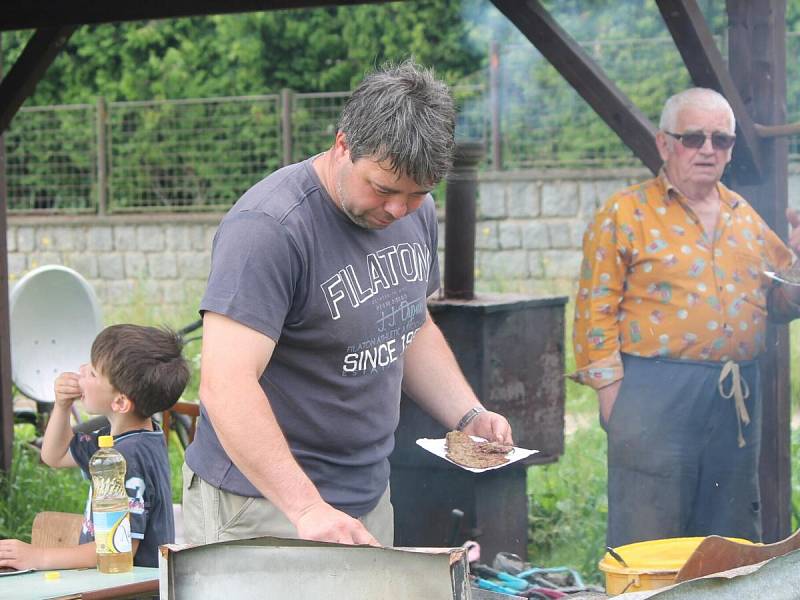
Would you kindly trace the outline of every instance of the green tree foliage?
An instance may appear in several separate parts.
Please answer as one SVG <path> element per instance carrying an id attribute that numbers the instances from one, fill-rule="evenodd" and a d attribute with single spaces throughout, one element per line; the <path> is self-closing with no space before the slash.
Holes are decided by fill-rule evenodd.
<path id="1" fill-rule="evenodd" d="M 468 44 L 469 25 L 462 17 L 462 2 L 423 1 L 298 10 L 253 12 L 241 14 L 96 25 L 78 28 L 39 84 L 29 103 L 34 105 L 91 102 L 99 95 L 111 100 L 143 100 L 262 94 L 289 88 L 302 92 L 349 90 L 371 67 L 389 60 L 396 61 L 412 56 L 421 63 L 435 65 L 440 75 L 452 82 L 472 71 L 481 63 L 483 50 Z M 8 63 L 17 56 L 31 32 L 13 32 L 2 37 Z"/>

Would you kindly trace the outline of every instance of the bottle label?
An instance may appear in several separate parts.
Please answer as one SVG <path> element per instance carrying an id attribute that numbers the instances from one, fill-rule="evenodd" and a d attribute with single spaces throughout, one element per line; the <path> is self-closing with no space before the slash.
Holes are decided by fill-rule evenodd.
<path id="1" fill-rule="evenodd" d="M 132 548 L 130 523 L 128 511 L 119 511 L 101 512 L 95 511 L 93 514 L 96 549 L 97 554 L 110 554 L 131 552 Z"/>

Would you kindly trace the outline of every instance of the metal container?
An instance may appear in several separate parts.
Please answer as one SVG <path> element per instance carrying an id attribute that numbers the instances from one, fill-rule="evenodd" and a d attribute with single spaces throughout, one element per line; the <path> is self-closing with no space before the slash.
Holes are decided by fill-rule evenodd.
<path id="1" fill-rule="evenodd" d="M 564 451 L 564 309 L 567 297 L 533 297 L 505 295 L 480 295 L 471 301 L 443 300 L 429 302 L 429 310 L 446 337 L 468 381 L 487 408 L 505 415 L 511 423 L 516 445 L 541 451 L 529 459 L 501 469 L 475 474 L 456 467 L 424 451 L 415 444 L 417 438 L 442 438 L 447 431 L 407 398 L 403 397 L 395 449 L 390 459 L 392 467 L 392 501 L 395 511 L 395 543 L 400 546 L 441 546 L 476 538 L 481 543 L 483 560 L 490 560 L 499 551 L 509 551 L 526 558 L 528 537 L 528 509 L 525 466 L 555 461 Z M 464 513 L 463 522 L 457 523 L 451 517 L 455 508 Z"/>
<path id="2" fill-rule="evenodd" d="M 196 546 L 162 545 L 159 568 L 161 600 L 190 600 L 208 598 L 318 600 L 322 598 L 362 600 L 471 600 L 466 550 L 459 548 L 425 548 L 413 549 L 352 546 L 268 537 L 221 542 Z"/>

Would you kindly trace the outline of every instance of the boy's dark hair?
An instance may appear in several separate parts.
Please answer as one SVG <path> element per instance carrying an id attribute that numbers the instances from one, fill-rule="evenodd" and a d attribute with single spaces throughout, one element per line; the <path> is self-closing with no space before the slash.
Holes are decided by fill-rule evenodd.
<path id="1" fill-rule="evenodd" d="M 142 417 L 148 417 L 155 413 L 168 409 L 179 399 L 188 381 L 190 374 L 188 366 L 182 354 L 183 342 L 177 334 L 169 329 L 127 324 L 108 326 L 94 340 L 91 351 L 91 363 L 105 376 L 116 390 L 126 395 L 133 403 L 137 414 Z"/>

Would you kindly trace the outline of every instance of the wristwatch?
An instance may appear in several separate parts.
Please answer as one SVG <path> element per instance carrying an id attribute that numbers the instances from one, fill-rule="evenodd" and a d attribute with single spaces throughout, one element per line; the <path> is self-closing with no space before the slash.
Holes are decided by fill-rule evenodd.
<path id="1" fill-rule="evenodd" d="M 468 410 L 460 420 L 456 426 L 456 430 L 461 431 L 480 413 L 486 412 L 485 408 L 481 406 L 475 406 Z"/>

